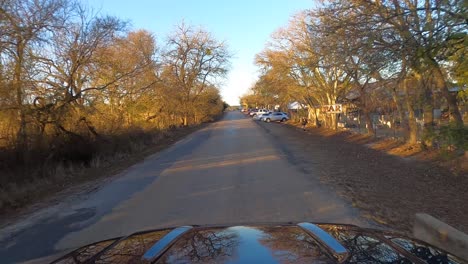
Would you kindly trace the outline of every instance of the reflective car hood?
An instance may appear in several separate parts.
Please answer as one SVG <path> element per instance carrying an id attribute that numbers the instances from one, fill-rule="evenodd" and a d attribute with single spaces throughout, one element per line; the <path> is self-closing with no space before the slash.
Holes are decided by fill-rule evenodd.
<path id="1" fill-rule="evenodd" d="M 142 232 L 123 237 L 103 241 L 82 247 L 57 260 L 53 263 L 344 263 L 463 263 L 459 259 L 421 241 L 414 240 L 395 233 L 361 228 L 349 225 L 298 223 L 300 224 L 268 225 L 219 226 L 188 226 Z"/>

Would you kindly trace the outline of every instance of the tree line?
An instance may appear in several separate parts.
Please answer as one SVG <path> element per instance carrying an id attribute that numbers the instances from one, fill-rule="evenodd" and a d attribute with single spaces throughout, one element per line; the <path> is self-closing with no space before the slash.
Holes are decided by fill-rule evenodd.
<path id="1" fill-rule="evenodd" d="M 128 22 L 115 17 L 98 13 L 77 2 L 62 0 L 0 0 L 0 169 L 4 174 L 0 183 L 5 184 L 16 179 L 4 175 L 16 167 L 36 168 L 51 163 L 81 161 L 90 162 L 100 141 L 109 146 L 116 146 L 116 140 L 125 141 L 157 134 L 182 126 L 187 126 L 213 120 L 226 106 L 219 94 L 219 83 L 227 74 L 231 55 L 225 42 L 217 40 L 212 34 L 204 29 L 181 23 L 165 38 L 165 43 L 158 44 L 154 35 L 146 30 L 131 30 Z"/>
<path id="2" fill-rule="evenodd" d="M 320 106 L 341 103 L 358 112 L 366 124 L 368 133 L 373 134 L 371 114 L 378 113 L 394 115 L 393 125 L 400 124 L 407 133 L 406 141 L 416 144 L 418 128 L 423 130 L 423 144 L 430 146 L 442 138 L 454 138 L 454 143 L 466 149 L 468 145 L 468 133 L 464 123 L 467 119 L 468 45 L 467 29 L 468 15 L 466 3 L 461 0 L 434 1 L 430 0 L 389 1 L 377 0 L 332 0 L 324 3 L 317 8 L 303 11 L 293 16 L 287 26 L 276 31 L 262 52 L 257 55 L 255 62 L 260 68 L 260 76 L 250 92 L 241 98 L 241 102 L 248 106 L 265 105 L 282 105 L 284 109 L 288 103 L 295 101 L 307 106 L 310 118 L 332 129 L 337 129 L 338 114 L 321 114 Z M 451 122 L 435 123 L 434 108 L 448 113 Z"/>

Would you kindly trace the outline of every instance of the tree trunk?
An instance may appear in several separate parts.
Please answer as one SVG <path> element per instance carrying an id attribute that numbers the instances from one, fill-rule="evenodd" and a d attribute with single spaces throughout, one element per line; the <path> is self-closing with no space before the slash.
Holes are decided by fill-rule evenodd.
<path id="1" fill-rule="evenodd" d="M 326 118 L 326 127 L 330 129 L 333 129 L 333 119 L 331 114 L 325 114 Z"/>
<path id="2" fill-rule="evenodd" d="M 408 113 L 408 124 L 409 134 L 408 143 L 415 144 L 417 143 L 417 125 L 415 117 L 415 115 L 412 103 L 409 96 L 407 84 L 406 80 L 404 80 L 403 83 L 405 95 L 405 100 Z"/>
<path id="3" fill-rule="evenodd" d="M 321 127 L 321 123 L 318 117 L 318 110 L 315 106 L 314 108 L 315 116 L 315 121 L 316 127 L 320 127 L 319 128 Z"/>
<path id="4" fill-rule="evenodd" d="M 310 120 L 314 119 L 314 123 L 316 127 L 320 127 L 321 126 L 318 118 L 318 109 L 316 107 L 309 105 L 308 108 L 308 119 Z"/>
<path id="5" fill-rule="evenodd" d="M 367 134 L 373 136 L 375 136 L 375 132 L 372 120 L 370 114 L 370 110 L 369 112 L 370 107 L 368 105 L 368 100 L 367 96 L 368 96 L 365 92 L 364 87 L 361 87 L 362 91 L 361 93 L 362 95 L 360 99 L 360 106 L 364 115 L 364 117 L 367 129 Z"/>
<path id="6" fill-rule="evenodd" d="M 363 109 L 364 115 L 365 120 L 367 128 L 367 133 L 368 135 L 375 136 L 375 129 L 374 131 L 372 120 L 370 114 L 368 110 Z"/>
<path id="7" fill-rule="evenodd" d="M 410 100 L 407 94 L 406 99 L 406 107 L 408 110 L 408 143 L 415 144 L 416 144 L 418 135 L 418 124 L 416 123 L 416 119 L 414 114 L 414 110 Z"/>
<path id="8" fill-rule="evenodd" d="M 434 60 L 432 60 L 434 69 L 434 76 L 436 80 L 436 82 L 441 90 L 443 95 L 446 99 L 449 107 L 449 111 L 450 115 L 453 119 L 457 127 L 463 127 L 463 119 L 461 114 L 457 105 L 457 102 L 456 95 L 452 94 L 449 92 L 445 78 L 438 63 Z"/>
<path id="9" fill-rule="evenodd" d="M 14 75 L 13 77 L 14 87 L 16 91 L 16 101 L 18 109 L 19 123 L 18 136 L 17 141 L 17 145 L 19 152 L 24 152 L 27 148 L 27 139 L 26 122 L 26 118 L 25 107 L 23 104 L 23 98 L 22 75 L 22 65 L 23 61 L 24 47 L 19 39 L 17 49 L 17 61 L 15 62 Z"/>
<path id="10" fill-rule="evenodd" d="M 409 116 L 408 120 L 409 130 L 409 134 L 408 143 L 415 144 L 417 143 L 417 125 L 413 108 L 410 105 L 410 107 L 408 110 Z"/>
<path id="11" fill-rule="evenodd" d="M 392 91 L 392 97 L 397 109 L 399 121 L 400 121 L 400 125 L 403 127 L 407 127 L 406 124 L 404 113 L 401 100 L 400 99 L 398 96 L 397 92 L 395 89 L 391 89 Z M 395 121 L 393 125 L 395 128 Z"/>
<path id="12" fill-rule="evenodd" d="M 424 108 L 423 106 L 424 112 L 423 111 L 424 117 L 424 130 L 423 135 L 424 141 L 424 145 L 428 147 L 432 147 L 433 143 L 432 136 L 434 128 L 434 117 L 433 113 L 434 109 L 433 104 L 432 91 L 430 87 L 426 87 L 424 97 Z"/>
<path id="13" fill-rule="evenodd" d="M 338 129 L 338 114 L 334 114 L 332 115 L 333 121 L 333 126 L 334 126 L 333 128 L 336 132 Z"/>
<path id="14" fill-rule="evenodd" d="M 183 124 L 184 128 L 186 126 L 188 126 L 188 118 L 187 114 L 184 114 L 183 120 Z"/>

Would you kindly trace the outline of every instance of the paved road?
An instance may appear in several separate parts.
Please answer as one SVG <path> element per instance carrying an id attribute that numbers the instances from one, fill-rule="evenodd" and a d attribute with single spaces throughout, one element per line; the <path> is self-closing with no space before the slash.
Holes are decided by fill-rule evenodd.
<path id="1" fill-rule="evenodd" d="M 359 216 L 358 212 L 331 191 L 319 183 L 315 176 L 304 172 L 288 159 L 288 154 L 284 151 L 286 143 L 268 134 L 259 126 L 238 112 L 230 112 L 225 115 L 224 119 L 196 132 L 162 152 L 148 157 L 142 162 L 127 169 L 110 182 L 91 193 L 82 194 L 35 213 L 13 225 L 8 226 L 0 231 L 0 258 L 2 263 L 8 263 L 36 259 L 95 241 L 126 234 L 145 229 L 192 224 L 209 224 L 253 222 L 308 221 L 366 224 Z M 274 127 L 280 124 L 267 124 Z"/>

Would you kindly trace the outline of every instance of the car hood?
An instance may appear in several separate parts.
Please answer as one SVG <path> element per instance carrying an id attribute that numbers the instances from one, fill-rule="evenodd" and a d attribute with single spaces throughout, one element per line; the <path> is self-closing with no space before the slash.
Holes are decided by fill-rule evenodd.
<path id="1" fill-rule="evenodd" d="M 420 241 L 403 236 L 392 232 L 361 228 L 350 225 L 326 224 L 300 223 L 296 224 L 258 224 L 234 226 L 186 226 L 148 231 L 136 233 L 128 236 L 106 240 L 82 247 L 53 262 L 55 263 L 236 263 L 392 263 L 463 263 L 459 259 L 441 250 Z"/>

